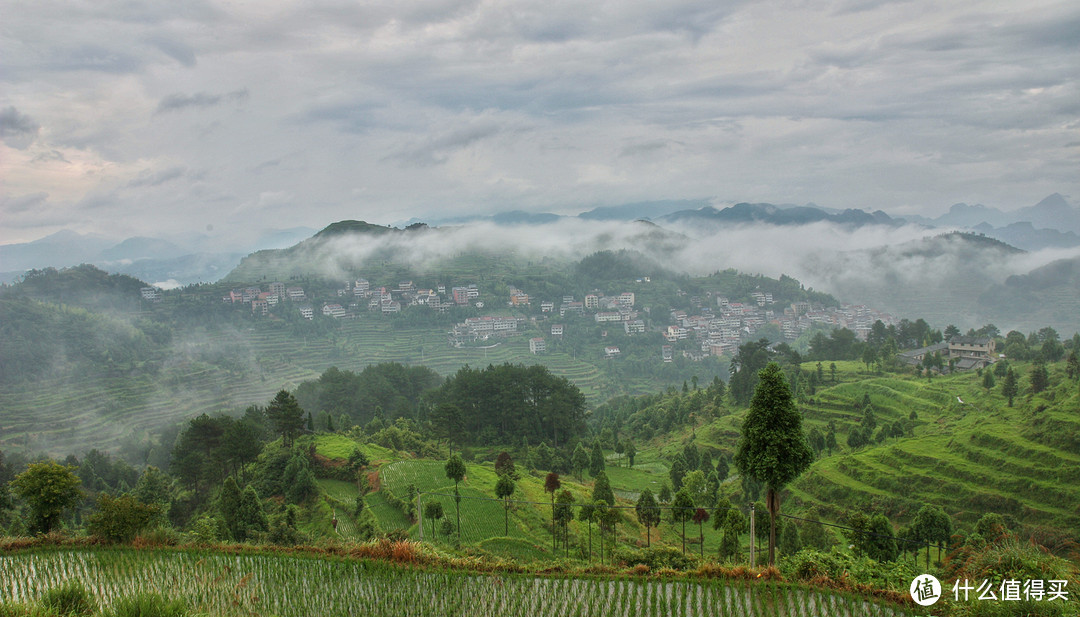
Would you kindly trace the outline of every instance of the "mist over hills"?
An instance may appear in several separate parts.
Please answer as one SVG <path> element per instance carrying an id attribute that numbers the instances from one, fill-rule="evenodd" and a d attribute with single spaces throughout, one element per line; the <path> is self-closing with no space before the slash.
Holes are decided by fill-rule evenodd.
<path id="1" fill-rule="evenodd" d="M 32 242 L 0 245 L 0 283 L 11 283 L 32 269 L 71 267 L 85 263 L 94 265 L 112 273 L 130 275 L 152 284 L 160 283 L 165 287 L 218 280 L 236 266 L 244 255 L 258 248 L 283 248 L 292 245 L 314 233 L 314 229 L 301 227 L 283 230 L 271 230 L 261 234 L 249 243 L 227 240 L 223 243 L 204 234 L 181 234 L 173 240 L 140 236 L 119 240 L 95 234 L 84 234 L 63 230 Z"/>
<path id="2" fill-rule="evenodd" d="M 863 303 L 902 315 L 914 315 L 973 328 L 993 320 L 1001 327 L 1042 327 L 1043 314 L 1052 316 L 1052 325 L 1070 331 L 1078 328 L 1070 311 L 1078 291 L 1062 281 L 1021 298 L 1005 284 L 1009 277 L 1024 276 L 1057 260 L 1070 260 L 1080 254 L 1080 210 L 1057 193 L 1011 213 L 980 205 L 957 204 L 937 219 L 890 215 L 882 211 L 838 210 L 812 205 L 749 203 L 724 204 L 708 199 L 653 201 L 598 207 L 573 216 L 515 211 L 450 219 L 410 219 L 411 226 L 382 226 L 359 221 L 333 223 L 319 232 L 308 228 L 269 231 L 251 243 L 234 242 L 235 251 L 213 251 L 205 234 L 175 241 L 140 236 L 119 241 L 64 231 L 28 244 L 0 246 L 0 268 L 9 282 L 28 269 L 89 263 L 166 287 L 195 282 L 250 282 L 308 276 L 345 280 L 374 260 L 395 261 L 420 272 L 466 251 L 514 255 L 527 259 L 578 259 L 600 250 L 635 249 L 678 271 L 696 276 L 728 268 L 775 277 L 785 273 L 851 303 Z M 939 235 L 958 228 L 973 233 L 944 241 Z M 981 239 L 996 239 L 1026 252 L 1009 251 Z"/>

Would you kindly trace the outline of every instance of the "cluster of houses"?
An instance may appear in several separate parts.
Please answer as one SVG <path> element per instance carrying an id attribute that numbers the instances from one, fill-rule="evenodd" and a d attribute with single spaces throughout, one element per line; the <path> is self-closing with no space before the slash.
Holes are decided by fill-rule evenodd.
<path id="1" fill-rule="evenodd" d="M 280 282 L 272 282 L 265 291 L 258 287 L 251 287 L 230 290 L 228 294 L 222 297 L 223 302 L 229 304 L 249 304 L 254 315 L 268 315 L 270 308 L 276 306 L 280 301 L 303 302 L 307 300 L 307 295 L 302 287 L 294 286 L 288 286 Z M 309 306 L 302 306 L 300 310 L 302 315 L 309 319 L 313 319 L 313 309 Z"/>
<path id="2" fill-rule="evenodd" d="M 398 313 L 406 306 L 425 306 L 440 312 L 446 312 L 452 307 L 474 304 L 482 308 L 482 303 L 478 301 L 480 291 L 476 284 L 448 288 L 444 285 L 439 285 L 434 289 L 417 289 L 412 281 L 402 281 L 395 287 L 372 287 L 367 279 L 359 278 L 354 281 L 347 281 L 343 287 L 337 290 L 338 302 L 325 302 L 320 310 L 323 316 L 339 319 L 353 317 L 365 307 L 370 312 L 386 314 Z M 302 287 L 286 285 L 280 282 L 273 282 L 265 291 L 257 287 L 234 289 L 222 298 L 223 302 L 233 304 L 250 304 L 252 313 L 258 315 L 267 315 L 270 309 L 282 301 L 306 302 L 310 299 Z M 309 320 L 314 319 L 316 312 L 311 304 L 303 304 L 298 308 L 301 316 Z M 143 297 L 152 301 L 151 292 L 161 293 L 155 288 L 145 288 Z"/>
<path id="3" fill-rule="evenodd" d="M 900 361 L 911 366 L 922 366 L 926 358 L 938 355 L 944 362 L 948 362 L 952 370 L 966 371 L 988 367 L 997 361 L 999 357 L 996 353 L 996 341 L 991 337 L 954 336 L 947 341 L 918 349 L 906 351 L 897 355 Z"/>
<path id="4" fill-rule="evenodd" d="M 887 325 L 900 323 L 896 317 L 861 305 L 843 305 L 839 307 L 816 307 L 805 301 L 794 302 L 779 312 L 771 293 L 756 291 L 750 294 L 754 303 L 733 302 L 723 296 L 706 293 L 704 302 L 700 297 L 690 297 L 691 305 L 698 309 L 696 314 L 691 315 L 681 310 L 671 310 L 670 324 L 661 332 L 669 344 L 661 346 L 661 355 L 664 362 L 673 362 L 675 344 L 683 340 L 691 340 L 697 343 L 693 349 L 683 351 L 683 355 L 692 360 L 700 360 L 709 355 L 734 355 L 741 343 L 752 338 L 766 324 L 777 325 L 785 339 L 793 340 L 816 325 L 832 328 L 847 328 L 855 332 L 858 338 L 865 341 L 874 322 L 880 320 Z"/>
<path id="5" fill-rule="evenodd" d="M 367 279 L 360 278 L 353 282 L 346 282 L 345 286 L 337 292 L 339 297 L 351 297 L 355 300 L 350 305 L 350 309 L 359 310 L 366 300 L 367 311 L 385 314 L 399 313 L 403 307 L 414 306 L 424 306 L 441 313 L 446 312 L 452 307 L 473 304 L 483 307 L 479 301 L 480 291 L 476 284 L 448 287 L 442 284 L 437 285 L 435 289 L 418 289 L 412 281 L 401 281 L 394 289 L 385 286 L 373 287 Z"/>
<path id="6" fill-rule="evenodd" d="M 463 322 L 455 325 L 448 335 L 448 344 L 453 347 L 460 347 L 466 344 L 486 341 L 494 337 L 501 338 L 518 335 L 522 332 L 522 327 L 525 321 L 524 317 L 487 315 L 485 316 L 468 318 Z M 530 349 L 534 348 L 531 341 Z"/>

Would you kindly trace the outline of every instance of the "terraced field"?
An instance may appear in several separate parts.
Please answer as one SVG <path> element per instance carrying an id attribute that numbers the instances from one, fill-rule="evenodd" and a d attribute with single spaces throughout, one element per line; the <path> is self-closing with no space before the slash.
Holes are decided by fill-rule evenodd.
<path id="1" fill-rule="evenodd" d="M 930 382 L 912 377 L 871 378 L 857 384 L 843 384 L 819 390 L 814 402 L 805 407 L 809 425 L 822 427 L 830 420 L 836 421 L 838 442 L 843 442 L 847 431 L 861 418 L 850 405 L 868 391 L 879 422 L 906 418 L 913 409 L 918 417 L 911 435 L 851 452 L 845 445 L 841 453 L 821 459 L 790 488 L 793 506 L 815 506 L 839 518 L 857 507 L 883 511 L 897 522 L 907 522 L 925 504 L 941 505 L 959 524 L 970 525 L 988 511 L 1011 516 L 1024 525 L 1052 527 L 1073 534 L 1080 528 L 1080 450 L 1073 445 L 1080 434 L 1080 401 L 1075 384 L 1052 371 L 1051 382 L 1059 385 L 1044 393 L 1018 397 L 1010 410 L 998 390 L 986 391 L 975 374 L 939 377 Z M 1020 366 L 1020 373 L 1025 376 L 1029 367 Z"/>

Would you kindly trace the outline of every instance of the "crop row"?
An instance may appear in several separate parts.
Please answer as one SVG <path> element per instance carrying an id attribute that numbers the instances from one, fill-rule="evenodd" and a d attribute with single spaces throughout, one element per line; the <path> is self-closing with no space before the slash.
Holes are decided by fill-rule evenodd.
<path id="1" fill-rule="evenodd" d="M 172 597 L 184 597 L 199 610 L 215 615 L 273 614 L 285 617 L 313 615 L 376 615 L 413 616 L 497 614 L 506 615 L 624 615 L 690 617 L 716 616 L 789 615 L 854 617 L 863 615 L 891 617 L 907 614 L 895 608 L 873 604 L 861 598 L 765 583 L 742 586 L 714 580 L 704 581 L 653 579 L 555 578 L 520 575 L 492 575 L 414 569 L 375 562 L 279 555 L 231 554 L 192 551 L 60 550 L 0 555 L 0 594 L 17 602 L 33 602 L 47 589 L 68 580 L 79 580 L 105 606 L 120 597 L 148 591 L 164 592 Z"/>

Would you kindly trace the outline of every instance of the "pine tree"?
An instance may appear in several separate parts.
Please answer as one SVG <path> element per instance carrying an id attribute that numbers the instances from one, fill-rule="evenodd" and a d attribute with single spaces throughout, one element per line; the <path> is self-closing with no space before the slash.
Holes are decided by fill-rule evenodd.
<path id="1" fill-rule="evenodd" d="M 233 540 L 241 543 L 245 538 L 245 531 L 240 524 L 240 514 L 241 492 L 234 478 L 229 475 L 224 482 L 219 497 L 219 511 L 227 529 Z"/>
<path id="2" fill-rule="evenodd" d="M 1045 390 L 1049 387 L 1049 377 L 1045 362 L 1040 361 L 1035 363 L 1030 376 L 1031 386 L 1033 393 L 1039 393 Z"/>
<path id="3" fill-rule="evenodd" d="M 589 456 L 580 442 L 575 447 L 571 459 L 571 465 L 574 475 L 581 479 L 583 478 L 583 473 L 589 466 Z"/>
<path id="4" fill-rule="evenodd" d="M 286 390 L 280 390 L 267 407 L 266 415 L 274 429 L 274 431 L 282 437 L 282 444 L 284 448 L 290 448 L 295 438 L 304 429 L 304 413 L 294 396 Z"/>
<path id="5" fill-rule="evenodd" d="M 615 502 L 615 497 L 608 478 L 605 471 L 601 471 L 597 476 L 594 483 L 592 494 L 593 501 L 601 500 L 613 505 Z"/>
<path id="6" fill-rule="evenodd" d="M 1018 392 L 1018 381 L 1015 373 L 1012 368 L 1008 368 L 1005 377 L 1001 390 L 1003 396 L 1007 398 L 1009 407 L 1013 406 L 1014 399 Z"/>
<path id="7" fill-rule="evenodd" d="M 606 468 L 604 455 L 599 439 L 593 441 L 589 465 L 590 474 L 595 477 Z"/>

